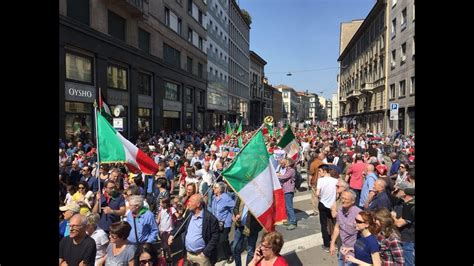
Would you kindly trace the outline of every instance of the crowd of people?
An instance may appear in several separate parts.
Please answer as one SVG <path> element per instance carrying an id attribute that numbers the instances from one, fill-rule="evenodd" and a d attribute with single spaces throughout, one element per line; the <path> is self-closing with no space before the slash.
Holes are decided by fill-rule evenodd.
<path id="1" fill-rule="evenodd" d="M 169 133 L 162 131 L 155 134 L 141 133 L 134 143 L 158 164 L 158 172 L 153 175 L 131 172 L 124 163 L 97 164 L 97 150 L 92 140 L 82 139 L 76 142 L 59 141 L 59 217 L 60 265 L 78 265 L 82 262 L 88 265 L 175 265 L 180 257 L 186 263 L 211 266 L 220 261 L 242 265 L 287 265 L 286 259 L 279 254 L 283 246 L 283 236 L 277 232 L 264 233 L 258 244 L 258 236 L 262 227 L 244 203 L 226 182 L 221 173 L 240 152 L 239 136 L 246 144 L 256 131 L 249 129 L 231 137 L 218 130 L 202 134 L 195 132 L 181 132 Z M 301 148 L 297 160 L 287 157 L 285 151 L 277 145 L 285 130 L 278 128 L 265 135 L 268 150 L 274 161 L 274 166 L 285 196 L 285 208 L 287 213 L 286 230 L 295 230 L 298 226 L 293 206 L 293 199 L 297 189 L 296 181 L 301 172 L 307 172 L 308 188 L 311 192 L 313 215 L 319 217 L 323 241 L 323 250 L 333 255 L 337 253 L 341 265 L 359 264 L 414 265 L 414 220 L 415 177 L 414 136 L 373 134 L 368 132 L 362 134 L 352 133 L 325 124 L 293 130 Z M 247 253 L 246 261 L 242 262 L 241 255 L 245 249 Z M 228 236 L 233 227 L 233 240 Z"/>

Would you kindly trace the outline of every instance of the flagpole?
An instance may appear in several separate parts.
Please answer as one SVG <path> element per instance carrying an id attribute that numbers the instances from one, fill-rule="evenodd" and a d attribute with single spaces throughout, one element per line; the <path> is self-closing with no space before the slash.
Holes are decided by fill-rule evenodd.
<path id="1" fill-rule="evenodd" d="M 256 131 L 252 137 L 250 139 L 241 149 L 239 153 L 242 152 L 245 147 L 250 143 L 252 138 L 262 129 L 265 124 L 263 123 Z M 182 228 L 189 218 L 190 216 L 191 218 L 192 214 L 189 214 L 178 229 L 177 231 L 176 229 L 174 236 L 173 234 L 173 239 L 174 239 L 176 235 Z M 229 165 L 225 168 L 229 168 L 238 156 L 237 154 L 231 161 Z M 211 186 L 210 185 L 204 194 L 203 192 L 203 196 L 206 195 L 211 188 Z M 217 179 L 222 176 L 222 173 L 225 169 L 223 169 L 216 178 Z M 187 206 L 184 212 L 185 213 L 186 213 L 188 209 Z"/>
<path id="2" fill-rule="evenodd" d="M 95 126 L 95 131 L 96 143 L 97 163 L 97 167 L 96 172 L 97 176 L 98 188 L 98 194 L 101 195 L 100 178 L 100 155 L 99 150 L 98 131 L 98 126 L 97 105 L 96 100 L 94 100 L 94 106 Z M 101 200 L 99 200 L 98 212 L 101 213 Z M 99 87 L 99 97 L 101 97 L 101 87 Z"/>

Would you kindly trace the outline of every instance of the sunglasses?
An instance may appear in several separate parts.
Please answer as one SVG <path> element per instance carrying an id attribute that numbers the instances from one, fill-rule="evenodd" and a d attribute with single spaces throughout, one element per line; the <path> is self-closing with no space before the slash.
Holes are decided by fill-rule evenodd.
<path id="1" fill-rule="evenodd" d="M 356 223 L 361 224 L 361 223 L 365 223 L 365 221 L 360 221 L 362 220 L 355 219 Z"/>
<path id="2" fill-rule="evenodd" d="M 86 187 L 81 186 L 83 187 L 78 187 L 78 189 L 84 189 Z"/>
<path id="3" fill-rule="evenodd" d="M 150 260 L 141 260 L 139 261 L 140 265 L 145 265 L 150 264 L 150 266 L 153 262 L 152 259 L 148 259 Z"/>

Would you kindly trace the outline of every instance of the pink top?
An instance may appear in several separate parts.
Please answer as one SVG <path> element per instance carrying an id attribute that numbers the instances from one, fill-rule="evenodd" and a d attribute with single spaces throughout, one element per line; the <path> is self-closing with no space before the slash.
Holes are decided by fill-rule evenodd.
<path id="1" fill-rule="evenodd" d="M 363 173 L 366 169 L 367 168 L 367 164 L 363 162 L 359 161 L 356 163 L 351 165 L 346 173 L 351 176 L 350 179 L 350 183 L 349 181 L 350 188 L 361 190 L 363 183 Z"/>

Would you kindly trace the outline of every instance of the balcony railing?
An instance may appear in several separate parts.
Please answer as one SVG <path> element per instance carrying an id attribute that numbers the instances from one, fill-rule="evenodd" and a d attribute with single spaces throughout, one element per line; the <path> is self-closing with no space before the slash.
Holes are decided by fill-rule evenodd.
<path id="1" fill-rule="evenodd" d="M 146 18 L 148 15 L 148 1 L 144 0 L 120 0 L 124 5 L 126 8 L 134 18 Z"/>

